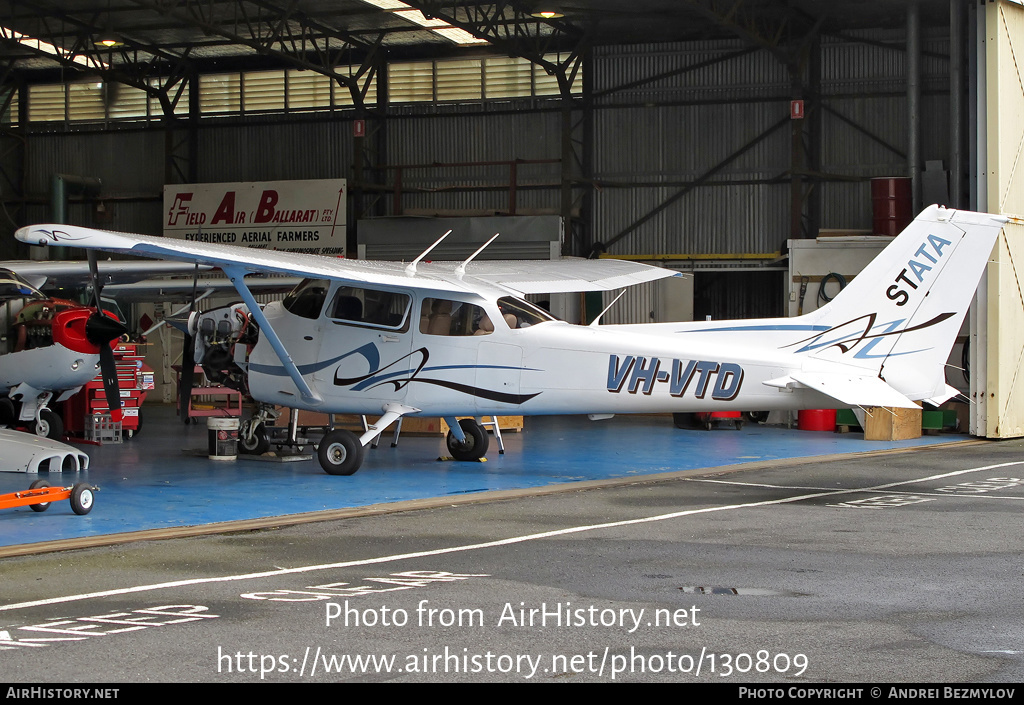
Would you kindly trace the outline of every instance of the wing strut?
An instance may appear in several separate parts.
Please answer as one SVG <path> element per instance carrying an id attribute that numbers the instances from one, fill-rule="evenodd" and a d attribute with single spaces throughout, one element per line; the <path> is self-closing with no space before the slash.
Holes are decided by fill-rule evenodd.
<path id="1" fill-rule="evenodd" d="M 323 398 L 311 389 L 302 376 L 289 353 L 265 316 L 260 306 L 245 283 L 244 278 L 247 270 L 239 267 L 222 267 L 225 273 L 231 281 L 249 309 L 249 313 L 255 318 L 259 326 L 261 335 L 265 335 L 287 372 L 299 391 L 304 402 L 311 405 L 318 405 L 323 403 Z"/>

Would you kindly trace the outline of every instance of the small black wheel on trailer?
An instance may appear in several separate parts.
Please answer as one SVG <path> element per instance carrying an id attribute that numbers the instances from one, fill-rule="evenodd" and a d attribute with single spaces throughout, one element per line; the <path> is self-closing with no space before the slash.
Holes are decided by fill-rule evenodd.
<path id="1" fill-rule="evenodd" d="M 34 434 L 41 437 L 45 437 L 54 440 L 61 440 L 64 433 L 64 425 L 59 415 L 49 408 L 40 409 L 39 416 L 39 420 L 32 423 L 31 427 Z"/>
<path id="2" fill-rule="evenodd" d="M 458 443 L 450 429 L 446 439 L 447 447 L 452 456 L 458 461 L 475 461 L 484 457 L 488 448 L 489 440 L 486 431 L 474 418 L 459 419 L 459 424 L 466 437 L 465 443 Z"/>
<path id="3" fill-rule="evenodd" d="M 38 479 L 32 482 L 29 489 L 31 490 L 49 487 L 49 484 L 46 480 Z M 32 510 L 36 512 L 45 512 L 50 506 L 51 502 L 45 502 L 43 503 L 29 505 Z"/>
<path id="4" fill-rule="evenodd" d="M 342 429 L 338 429 L 326 434 L 321 441 L 317 450 L 318 459 L 326 474 L 346 476 L 354 474 L 361 466 L 363 459 L 364 449 L 358 438 L 352 432 Z"/>
<path id="5" fill-rule="evenodd" d="M 91 510 L 94 503 L 94 491 L 92 487 L 85 483 L 76 483 L 72 488 L 70 500 L 71 507 L 75 514 L 80 515 L 87 515 Z"/>
<path id="6" fill-rule="evenodd" d="M 263 423 L 257 423 L 250 437 L 248 437 L 243 433 L 240 434 L 239 441 L 239 451 L 244 454 L 255 455 L 261 455 L 269 450 L 270 444 L 268 436 L 265 427 Z"/>

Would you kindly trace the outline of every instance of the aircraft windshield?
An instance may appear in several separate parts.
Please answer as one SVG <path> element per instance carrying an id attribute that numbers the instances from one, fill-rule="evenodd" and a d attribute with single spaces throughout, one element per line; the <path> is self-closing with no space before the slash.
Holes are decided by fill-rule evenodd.
<path id="1" fill-rule="evenodd" d="M 310 319 L 317 319 L 323 308 L 330 282 L 325 279 L 305 279 L 283 299 L 283 305 L 286 310 L 295 315 Z"/>
<path id="2" fill-rule="evenodd" d="M 517 329 L 525 328 L 545 322 L 558 320 L 549 313 L 525 300 L 509 296 L 498 299 L 498 307 L 510 328 Z"/>

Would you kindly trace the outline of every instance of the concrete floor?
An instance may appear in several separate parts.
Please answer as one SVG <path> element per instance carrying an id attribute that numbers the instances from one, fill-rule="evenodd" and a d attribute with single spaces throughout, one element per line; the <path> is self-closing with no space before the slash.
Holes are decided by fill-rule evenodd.
<path id="1" fill-rule="evenodd" d="M 624 477 L 642 477 L 660 473 L 782 459 L 901 448 L 961 441 L 968 436 L 952 434 L 899 442 L 869 442 L 859 433 L 808 432 L 776 426 L 748 425 L 739 432 L 727 426 L 710 431 L 674 429 L 669 416 L 624 416 L 592 423 L 584 417 L 528 417 L 524 433 L 504 433 L 506 453 L 500 456 L 493 440 L 485 463 L 437 462 L 446 453 L 442 438 L 403 436 L 398 448 L 389 448 L 390 433 L 378 449 L 368 450 L 361 470 L 351 477 L 326 476 L 315 459 L 290 463 L 269 462 L 241 456 L 235 462 L 213 461 L 202 455 L 208 440 L 204 426 L 185 426 L 175 418 L 173 407 L 148 406 L 145 432 L 121 445 L 85 446 L 93 464 L 86 477 L 48 475 L 51 484 L 70 484 L 85 479 L 101 488 L 94 509 L 88 516 L 74 516 L 67 502 L 56 503 L 45 513 L 35 513 L 27 507 L 0 512 L 0 546 L 15 546 L 68 539 L 306 513 L 427 498 Z M 0 493 L 26 489 L 35 477 L 19 473 L 0 473 Z"/>

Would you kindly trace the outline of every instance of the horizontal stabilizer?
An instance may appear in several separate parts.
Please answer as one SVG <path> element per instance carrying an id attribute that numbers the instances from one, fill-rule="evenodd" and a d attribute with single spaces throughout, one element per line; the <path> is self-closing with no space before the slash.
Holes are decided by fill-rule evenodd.
<path id="1" fill-rule="evenodd" d="M 925 400 L 929 403 L 937 407 L 952 398 L 960 394 L 959 390 L 947 384 L 946 383 L 944 393 Z"/>
<path id="2" fill-rule="evenodd" d="M 798 372 L 786 377 L 765 381 L 766 385 L 780 388 L 793 387 L 806 387 L 827 395 L 846 405 L 863 407 L 878 406 L 905 408 L 920 408 L 917 404 L 878 377 L 862 376 L 851 374 Z"/>

